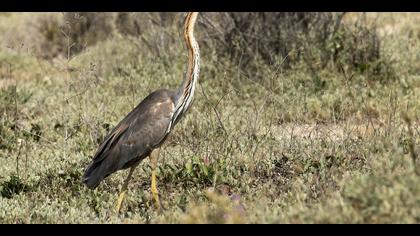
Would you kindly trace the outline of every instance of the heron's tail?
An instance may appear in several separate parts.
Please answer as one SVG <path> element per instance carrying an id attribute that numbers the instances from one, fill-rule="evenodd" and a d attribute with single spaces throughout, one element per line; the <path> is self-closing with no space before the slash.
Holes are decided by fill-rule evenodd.
<path id="1" fill-rule="evenodd" d="M 113 158 L 108 158 L 112 153 L 113 150 L 110 148 L 113 142 L 118 140 L 118 139 L 128 126 L 126 127 L 116 129 L 119 132 L 115 133 L 114 130 L 105 140 L 98 149 L 94 156 L 91 164 L 87 168 L 85 172 L 83 177 L 83 181 L 87 186 L 89 188 L 93 189 L 97 187 L 102 180 L 108 176 L 108 175 L 116 170 L 116 169 L 109 168 L 116 165 L 112 165 Z"/>
<path id="2" fill-rule="evenodd" d="M 86 170 L 83 177 L 83 182 L 87 187 L 91 189 L 95 189 L 99 184 L 106 176 L 107 175 L 104 175 L 100 163 L 93 162 Z"/>

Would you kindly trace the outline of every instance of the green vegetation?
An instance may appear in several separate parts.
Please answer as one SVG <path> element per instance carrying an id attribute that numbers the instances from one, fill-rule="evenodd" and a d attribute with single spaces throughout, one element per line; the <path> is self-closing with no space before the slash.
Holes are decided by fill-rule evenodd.
<path id="1" fill-rule="evenodd" d="M 181 36 L 182 14 L 106 13 L 61 14 L 55 13 L 12 13 L 0 15 L 0 121 L 0 222 L 5 223 L 420 223 L 420 173 L 418 160 L 420 139 L 420 14 L 416 13 L 322 14 L 301 15 L 292 13 L 284 15 L 205 13 L 196 28 L 202 54 L 202 68 L 194 103 L 186 117 L 179 123 L 162 148 L 157 177 L 161 200 L 165 210 L 161 212 L 154 209 L 150 189 L 150 168 L 146 159 L 135 171 L 120 216 L 113 211 L 114 202 L 128 172 L 122 171 L 109 177 L 93 192 L 80 183 L 83 172 L 107 132 L 149 93 L 158 88 L 176 88 L 182 80 L 188 57 Z M 274 24 L 278 17 L 285 20 L 280 24 Z M 251 25 L 246 19 L 256 19 Z"/>

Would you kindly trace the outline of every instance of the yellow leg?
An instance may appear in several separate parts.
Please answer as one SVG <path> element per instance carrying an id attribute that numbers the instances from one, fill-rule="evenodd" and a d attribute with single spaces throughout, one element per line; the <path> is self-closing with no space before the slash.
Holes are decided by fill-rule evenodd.
<path id="1" fill-rule="evenodd" d="M 153 150 L 151 154 L 150 155 L 150 161 L 152 170 L 151 189 L 152 194 L 155 201 L 156 207 L 159 209 L 161 209 L 161 205 L 157 188 L 156 179 L 156 170 L 159 154 L 159 148 L 154 150 Z"/>
<path id="2" fill-rule="evenodd" d="M 119 195 L 117 202 L 115 206 L 116 211 L 119 213 L 121 208 L 122 203 L 125 197 L 126 192 L 128 187 L 128 184 L 137 165 L 131 167 L 127 178 L 126 179 L 122 187 L 121 192 Z"/>

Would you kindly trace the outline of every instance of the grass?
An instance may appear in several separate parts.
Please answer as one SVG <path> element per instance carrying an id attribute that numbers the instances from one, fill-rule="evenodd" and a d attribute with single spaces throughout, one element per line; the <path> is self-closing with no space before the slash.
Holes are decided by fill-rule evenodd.
<path id="1" fill-rule="evenodd" d="M 181 81 L 186 61 L 185 50 L 180 42 L 166 62 L 152 53 L 145 53 L 140 44 L 131 38 L 117 35 L 88 47 L 80 53 L 71 57 L 42 58 L 29 50 L 1 47 L 0 55 L 0 222 L 5 223 L 420 223 L 420 178 L 416 171 L 419 165 L 412 152 L 419 152 L 420 82 L 419 72 L 420 32 L 418 26 L 418 14 L 385 13 L 368 15 L 377 18 L 382 39 L 381 53 L 391 61 L 397 78 L 387 80 L 388 73 L 374 75 L 352 70 L 344 64 L 342 70 L 321 69 L 316 71 L 317 77 L 303 64 L 294 65 L 291 70 L 280 70 L 278 64 L 261 64 L 256 78 L 251 78 L 241 71 L 236 63 L 216 56 L 203 54 L 201 75 L 194 103 L 188 114 L 177 126 L 162 148 L 157 177 L 160 195 L 165 211 L 159 212 L 153 208 L 150 187 L 151 170 L 146 159 L 135 171 L 121 215 L 113 213 L 113 206 L 127 172 L 118 172 L 107 179 L 93 192 L 81 184 L 81 177 L 95 150 L 109 130 L 150 92 L 158 88 L 176 88 Z M 8 31 L 7 20 L 20 23 L 27 14 L 13 13 L 1 16 L 0 32 Z"/>

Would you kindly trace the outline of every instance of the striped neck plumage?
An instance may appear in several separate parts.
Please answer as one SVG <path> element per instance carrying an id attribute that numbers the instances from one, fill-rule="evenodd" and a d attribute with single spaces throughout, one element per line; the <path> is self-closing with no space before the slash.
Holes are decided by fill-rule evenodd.
<path id="1" fill-rule="evenodd" d="M 194 36 L 194 27 L 198 13 L 188 13 L 186 17 L 184 32 L 184 36 L 186 44 L 188 51 L 188 68 L 183 82 L 178 90 L 178 98 L 176 102 L 174 117 L 173 121 L 178 121 L 181 116 L 186 112 L 191 104 L 193 97 L 195 91 L 196 83 L 199 77 L 200 67 L 200 60 L 199 47 L 197 42 Z"/>

